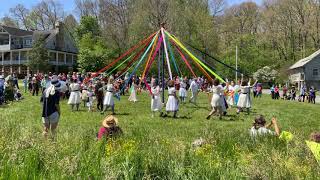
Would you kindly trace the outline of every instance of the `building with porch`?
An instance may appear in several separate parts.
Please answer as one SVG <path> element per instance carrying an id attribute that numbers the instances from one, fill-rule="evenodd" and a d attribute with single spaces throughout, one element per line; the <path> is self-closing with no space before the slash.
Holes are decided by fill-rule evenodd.
<path id="1" fill-rule="evenodd" d="M 58 22 L 53 30 L 47 31 L 29 31 L 11 27 L 5 26 L 0 26 L 0 74 L 5 73 L 5 74 L 12 73 L 23 75 L 29 74 L 29 69 L 26 65 L 29 60 L 28 53 L 32 48 L 32 43 L 36 40 L 41 36 L 45 39 L 45 46 L 48 50 L 48 54 L 50 58 L 49 61 L 53 68 L 52 70 L 57 72 L 63 70 L 72 70 L 76 63 L 77 59 L 78 50 L 75 44 L 74 40 L 68 30 L 64 26 L 62 22 Z"/>
<path id="2" fill-rule="evenodd" d="M 306 85 L 308 89 L 312 86 L 316 88 L 318 91 L 320 88 L 320 49 L 309 56 L 305 58 L 300 60 L 294 64 L 289 68 L 289 78 L 290 82 L 300 89 L 302 85 Z"/>

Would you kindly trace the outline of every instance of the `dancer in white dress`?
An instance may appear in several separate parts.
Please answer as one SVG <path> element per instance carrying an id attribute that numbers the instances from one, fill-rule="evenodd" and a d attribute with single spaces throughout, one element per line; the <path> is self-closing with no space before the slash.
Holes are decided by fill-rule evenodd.
<path id="1" fill-rule="evenodd" d="M 250 89 L 252 86 L 250 86 L 250 79 L 248 83 L 245 81 L 243 81 L 243 77 L 242 76 L 240 89 L 241 93 L 237 104 L 238 108 L 237 113 L 238 114 L 244 109 L 242 108 L 246 108 L 248 114 L 250 113 L 251 103 L 250 93 Z M 254 86 L 256 85 L 257 81 L 256 81 L 253 86 Z"/>
<path id="2" fill-rule="evenodd" d="M 114 84 L 114 78 L 111 76 L 110 75 L 108 82 L 108 84 L 102 88 L 106 91 L 105 94 L 105 95 L 103 103 L 103 111 L 100 113 L 102 114 L 110 107 L 111 107 L 112 113 L 113 115 L 114 113 L 114 101 L 113 97 L 114 89 L 113 82 Z"/>
<path id="3" fill-rule="evenodd" d="M 81 101 L 80 86 L 81 85 L 77 83 L 77 79 L 74 79 L 72 84 L 70 84 L 70 88 L 69 86 L 71 92 L 70 95 L 68 102 L 69 105 L 71 105 L 71 109 L 73 112 L 75 105 L 76 107 L 77 112 L 79 110 L 79 106 Z"/>
<path id="4" fill-rule="evenodd" d="M 189 90 L 191 90 L 192 94 L 190 101 L 190 102 L 195 104 L 197 103 L 198 89 L 199 89 L 198 86 L 197 81 L 196 83 L 197 78 L 194 78 L 191 83 L 190 86 Z"/>
<path id="5" fill-rule="evenodd" d="M 181 79 L 180 84 L 179 95 L 181 102 L 185 103 L 186 98 L 187 96 L 187 92 L 186 88 L 187 86 L 186 81 Z"/>
<path id="6" fill-rule="evenodd" d="M 221 120 L 223 112 L 222 105 L 221 97 L 221 93 L 223 93 L 223 89 L 222 86 L 219 85 L 219 81 L 217 78 L 216 81 L 215 79 L 212 87 L 211 90 L 213 94 L 212 93 L 212 98 L 211 102 L 212 110 L 207 117 L 207 119 L 210 119 L 212 115 L 218 112 L 219 113 L 219 117 Z"/>
<path id="7" fill-rule="evenodd" d="M 229 83 L 228 90 L 228 94 L 227 101 L 228 105 L 232 107 L 232 105 L 233 107 L 235 103 L 234 102 L 234 94 L 235 92 L 234 83 L 232 80 L 230 85 Z"/>
<path id="8" fill-rule="evenodd" d="M 131 86 L 131 93 L 128 99 L 130 102 L 134 102 L 134 103 L 138 101 L 136 96 L 138 95 L 136 95 L 137 87 L 138 87 L 135 83 L 135 78 L 133 78 L 133 82 Z"/>
<path id="9" fill-rule="evenodd" d="M 152 79 L 151 84 L 152 85 L 151 90 L 152 95 L 151 104 L 152 117 L 154 117 L 156 111 L 157 112 L 161 112 L 160 116 L 162 115 L 161 108 L 162 110 L 162 106 L 160 94 L 160 87 L 157 83 L 155 79 Z"/>
<path id="10" fill-rule="evenodd" d="M 174 114 L 173 118 L 177 118 L 177 113 L 179 109 L 179 101 L 176 95 L 176 90 L 174 86 L 174 81 L 170 80 L 168 83 L 168 99 L 166 105 L 166 112 L 168 113 L 173 112 Z M 165 118 L 167 115 L 168 114 L 165 114 Z"/>

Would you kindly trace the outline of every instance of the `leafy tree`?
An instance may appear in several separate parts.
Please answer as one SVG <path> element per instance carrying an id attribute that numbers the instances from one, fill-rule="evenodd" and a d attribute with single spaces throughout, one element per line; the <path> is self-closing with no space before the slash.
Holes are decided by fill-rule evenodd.
<path id="1" fill-rule="evenodd" d="M 272 69 L 268 66 L 266 66 L 256 71 L 253 75 L 254 79 L 261 80 L 259 81 L 266 82 L 271 82 L 275 80 L 278 75 L 278 72 L 277 71 Z"/>
<path id="2" fill-rule="evenodd" d="M 41 37 L 33 43 L 32 49 L 28 52 L 29 60 L 27 66 L 30 67 L 31 70 L 36 71 L 46 72 L 46 71 L 51 69 L 51 65 L 49 64 L 49 60 L 48 51 L 45 46 L 45 43 L 44 38 Z"/>
<path id="3" fill-rule="evenodd" d="M 81 17 L 80 23 L 78 27 L 77 26 L 75 33 L 76 31 L 76 36 L 78 41 L 81 41 L 82 37 L 86 34 L 90 33 L 92 36 L 94 38 L 98 36 L 100 36 L 100 26 L 99 26 L 97 18 L 96 18 L 92 16 L 85 16 Z"/>

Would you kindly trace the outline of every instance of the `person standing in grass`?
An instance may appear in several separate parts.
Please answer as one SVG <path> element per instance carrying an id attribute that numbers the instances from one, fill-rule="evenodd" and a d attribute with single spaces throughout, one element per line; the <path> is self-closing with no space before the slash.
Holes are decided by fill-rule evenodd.
<path id="1" fill-rule="evenodd" d="M 265 116 L 260 115 L 255 118 L 252 128 L 250 129 L 250 133 L 251 137 L 256 137 L 260 135 L 274 135 L 279 136 L 280 134 L 280 129 L 278 125 L 277 120 L 274 116 L 271 121 L 268 125 L 266 125 L 266 121 L 264 117 Z M 273 127 L 274 129 L 274 131 L 273 131 L 269 129 Z"/>
<path id="2" fill-rule="evenodd" d="M 210 119 L 212 115 L 218 112 L 219 113 L 219 117 L 221 120 L 223 113 L 222 104 L 221 104 L 222 102 L 225 103 L 220 99 L 223 98 L 220 94 L 223 93 L 223 88 L 218 84 L 220 83 L 218 79 L 215 79 L 213 83 L 213 85 L 211 89 L 212 93 L 213 93 L 211 103 L 212 110 L 207 117 L 207 119 Z"/>
<path id="3" fill-rule="evenodd" d="M 104 88 L 106 92 L 104 97 L 103 106 L 103 111 L 101 112 L 102 114 L 110 107 L 111 107 L 112 113 L 113 115 L 114 113 L 114 98 L 113 100 L 114 91 L 115 91 L 113 83 L 114 83 L 114 79 L 113 76 L 110 76 L 108 82 L 108 83 Z"/>
<path id="4" fill-rule="evenodd" d="M 130 102 L 134 102 L 134 103 L 138 101 L 136 95 L 137 97 L 137 93 L 138 85 L 136 83 L 137 80 L 134 78 L 132 78 L 132 83 L 131 87 L 130 92 L 131 93 L 128 99 Z"/>
<path id="5" fill-rule="evenodd" d="M 195 104 L 197 103 L 197 99 L 199 87 L 196 81 L 197 79 L 198 78 L 194 78 L 191 83 L 189 89 L 190 91 L 191 89 L 192 95 L 190 101 L 190 102 Z"/>
<path id="6" fill-rule="evenodd" d="M 179 92 L 179 96 L 182 103 L 185 103 L 185 100 L 187 96 L 187 93 L 186 86 L 187 88 L 186 79 L 183 80 L 181 77 Z"/>
<path id="7" fill-rule="evenodd" d="M 103 101 L 104 97 L 103 88 L 102 84 L 100 80 L 97 80 L 96 84 L 95 85 L 94 91 L 97 101 L 97 108 L 99 111 L 103 111 Z"/>
<path id="8" fill-rule="evenodd" d="M 245 108 L 246 108 L 248 115 L 250 112 L 251 105 L 250 90 L 251 86 L 250 85 L 250 79 L 248 83 L 245 81 L 243 81 L 243 76 L 242 76 L 240 89 L 241 91 L 237 105 L 238 107 L 237 114 L 238 114 Z M 256 81 L 253 86 L 255 86 L 257 82 L 258 81 Z"/>
<path id="9" fill-rule="evenodd" d="M 70 93 L 71 91 L 70 96 L 68 102 L 69 105 L 71 105 L 71 111 L 74 111 L 74 107 L 76 107 L 77 112 L 79 109 L 80 104 L 81 100 L 80 88 L 80 84 L 77 83 L 77 79 L 73 79 L 73 83 L 71 83 L 69 89 L 70 87 Z"/>
<path id="10" fill-rule="evenodd" d="M 311 103 L 315 104 L 316 95 L 316 91 L 315 91 L 314 87 L 311 87 L 309 91 L 309 97 L 308 102 Z"/>
<path id="11" fill-rule="evenodd" d="M 43 103 L 42 116 L 42 120 L 44 127 L 44 129 L 43 134 L 46 138 L 50 130 L 52 134 L 54 138 L 56 134 L 56 130 L 61 114 L 59 102 L 60 100 L 60 94 L 59 90 L 61 85 L 59 81 L 56 77 L 51 80 L 51 85 L 46 89 L 44 91 L 41 98 L 41 102 Z"/>
<path id="12" fill-rule="evenodd" d="M 160 94 L 160 87 L 154 78 L 152 78 L 151 83 L 151 91 L 152 95 L 151 104 L 152 117 L 154 117 L 156 111 L 157 112 L 161 112 L 160 116 L 162 115 L 161 108 L 162 110 L 162 106 Z"/>
<path id="13" fill-rule="evenodd" d="M 174 86 L 174 82 L 175 81 L 171 80 L 168 83 L 168 99 L 166 105 L 166 112 L 167 112 L 164 117 L 166 117 L 168 113 L 172 112 L 174 113 L 173 117 L 176 118 L 177 118 L 177 113 L 179 109 L 179 101 L 176 95 L 176 90 Z"/>

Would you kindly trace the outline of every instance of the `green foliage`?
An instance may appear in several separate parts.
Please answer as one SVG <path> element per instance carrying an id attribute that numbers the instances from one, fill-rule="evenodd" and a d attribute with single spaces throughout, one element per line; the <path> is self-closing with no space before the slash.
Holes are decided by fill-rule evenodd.
<path id="1" fill-rule="evenodd" d="M 81 71 L 84 70 L 87 72 L 94 72 L 100 69 L 105 66 L 107 62 L 106 59 L 108 59 L 110 55 L 110 52 L 101 40 L 94 37 L 89 33 L 83 36 L 80 42 L 80 46 L 79 47 L 80 49 L 78 57 L 78 66 Z"/>
<path id="2" fill-rule="evenodd" d="M 96 37 L 100 35 L 100 24 L 99 26 L 98 21 L 95 17 L 91 16 L 84 16 L 82 17 L 81 18 L 80 23 L 78 27 L 76 28 L 75 33 L 78 40 L 81 41 L 82 37 L 87 34 L 91 34 L 94 37 Z"/>
<path id="3" fill-rule="evenodd" d="M 269 68 L 271 67 L 266 66 L 256 71 L 253 75 L 254 79 L 258 80 L 262 82 L 271 82 L 275 80 L 278 76 L 278 72 L 276 70 Z"/>
<path id="4" fill-rule="evenodd" d="M 46 71 L 51 69 L 51 65 L 49 63 L 49 57 L 47 48 L 45 46 L 45 42 L 43 37 L 39 37 L 40 38 L 33 42 L 32 48 L 28 53 L 29 60 L 27 66 L 31 68 L 30 69 L 35 71 L 46 72 Z"/>
<path id="5" fill-rule="evenodd" d="M 14 103 L 9 106 L 0 107 L 0 179 L 142 179 L 320 179 L 320 167 L 305 143 L 310 133 L 316 130 L 320 114 L 318 105 L 285 101 L 274 101 L 268 96 L 253 100 L 253 113 L 249 115 L 237 115 L 234 109 L 229 110 L 229 116 L 221 121 L 214 117 L 210 120 L 205 120 L 205 115 L 209 112 L 207 95 L 200 92 L 198 107 L 188 104 L 181 104 L 179 115 L 187 117 L 176 120 L 169 118 L 164 119 L 157 117 L 151 119 L 151 113 L 147 109 L 150 105 L 150 98 L 146 93 L 138 94 L 139 101 L 134 104 L 128 102 L 126 96 L 116 103 L 116 111 L 119 123 L 125 134 L 118 139 L 107 141 L 95 141 L 96 134 L 105 116 L 97 112 L 88 113 L 83 107 L 80 112 L 71 112 L 66 100 L 60 101 L 62 114 L 58 128 L 56 141 L 45 140 L 42 135 L 42 124 L 39 116 L 41 112 L 41 105 L 38 98 L 27 94 L 22 102 Z M 287 144 L 275 137 L 270 137 L 254 140 L 249 137 L 248 131 L 257 112 L 265 115 L 268 121 L 274 116 L 278 118 L 281 129 L 293 133 L 294 137 L 292 141 Z M 206 140 L 207 144 L 199 148 L 193 148 L 190 143 L 201 137 Z"/>

